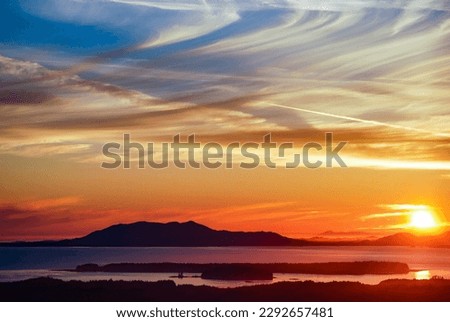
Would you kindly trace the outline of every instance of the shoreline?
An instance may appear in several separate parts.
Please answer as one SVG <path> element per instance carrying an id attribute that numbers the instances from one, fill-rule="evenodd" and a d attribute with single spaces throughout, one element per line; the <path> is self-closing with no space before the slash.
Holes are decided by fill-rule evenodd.
<path id="1" fill-rule="evenodd" d="M 393 279 L 384 281 L 376 285 L 369 285 L 356 282 L 329 282 L 325 283 L 308 281 L 298 282 L 282 282 L 266 285 L 243 286 L 232 288 L 220 288 L 208 286 L 177 285 L 172 281 L 147 282 L 137 281 L 126 282 L 122 281 L 93 281 L 89 282 L 73 281 L 65 281 L 49 278 L 38 278 L 17 282 L 6 282 L 0 283 L 0 302 L 83 302 L 87 301 L 110 302 L 135 302 L 140 301 L 163 302 L 228 302 L 243 301 L 266 302 L 290 302 L 297 301 L 320 302 L 395 302 L 402 301 L 423 302 L 450 301 L 450 279 L 415 280 Z"/>

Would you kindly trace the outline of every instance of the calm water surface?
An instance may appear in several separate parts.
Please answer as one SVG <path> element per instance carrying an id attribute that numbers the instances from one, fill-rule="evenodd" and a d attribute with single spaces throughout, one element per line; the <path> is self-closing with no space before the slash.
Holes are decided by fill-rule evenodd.
<path id="1" fill-rule="evenodd" d="M 330 281 L 358 281 L 369 284 L 376 284 L 383 280 L 390 278 L 429 278 L 434 275 L 439 275 L 450 279 L 450 249 L 439 249 L 404 247 L 305 247 L 297 248 L 275 247 L 202 247 L 197 248 L 189 247 L 184 248 L 174 247 L 165 248 L 159 247 L 138 248 L 130 247 L 123 248 L 111 247 L 94 248 L 84 247 L 34 247 L 14 248 L 0 247 L 0 281 L 8 281 L 19 280 L 41 276 L 50 276 L 66 280 L 97 280 L 101 279 L 154 281 L 165 279 L 172 279 L 178 284 L 208 285 L 223 287 L 297 280 Z M 388 275 L 343 276 L 302 274 L 274 274 L 274 281 L 209 281 L 200 279 L 194 274 L 182 279 L 174 278 L 174 274 L 158 273 L 81 273 L 53 271 L 60 269 L 71 269 L 81 264 L 91 263 L 102 264 L 127 262 L 132 263 L 166 262 L 183 263 L 269 263 L 277 262 L 288 263 L 311 263 L 337 261 L 371 261 L 395 261 L 407 263 L 411 269 L 417 270 L 408 274 Z"/>

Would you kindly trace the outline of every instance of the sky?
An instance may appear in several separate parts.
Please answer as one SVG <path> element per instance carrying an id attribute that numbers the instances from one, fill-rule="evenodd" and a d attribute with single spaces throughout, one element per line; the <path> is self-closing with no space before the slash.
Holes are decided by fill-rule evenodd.
<path id="1" fill-rule="evenodd" d="M 215 229 L 254 231 L 274 231 L 290 237 L 370 238 L 409 230 L 410 214 L 418 209 L 427 209 L 444 230 L 450 217 L 450 3 L 446 1 L 418 0 L 390 1 L 376 0 L 332 1 L 282 0 L 251 1 L 52 0 L 7 0 L 0 3 L 0 241 L 35 240 L 77 237 L 113 224 L 140 221 L 170 222 L 194 220 Z M 200 142 L 217 142 L 223 146 L 233 142 L 262 142 L 263 136 L 270 133 L 275 142 L 292 142 L 297 148 L 308 142 L 324 142 L 326 132 L 332 132 L 335 142 L 346 141 L 341 157 L 348 167 L 286 169 L 279 162 L 274 170 L 263 165 L 253 169 L 239 169 L 237 160 L 233 169 L 177 168 L 172 165 L 165 169 L 137 169 L 137 160 L 133 157 L 131 169 L 103 169 L 102 146 L 108 142 L 121 142 L 125 133 L 141 144 L 169 142 L 178 133 L 185 140 L 193 133 Z"/>

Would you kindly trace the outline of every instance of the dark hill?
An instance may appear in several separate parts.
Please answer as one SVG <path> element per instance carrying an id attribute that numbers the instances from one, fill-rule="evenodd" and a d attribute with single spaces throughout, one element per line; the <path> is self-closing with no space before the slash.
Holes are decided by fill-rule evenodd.
<path id="1" fill-rule="evenodd" d="M 7 302 L 21 302 L 30 301 L 37 302 L 50 301 L 61 302 L 90 301 L 113 302 L 254 302 L 352 302 L 367 302 L 371 301 L 388 302 L 450 302 L 450 281 L 437 279 L 429 280 L 388 280 L 376 285 L 367 285 L 356 282 L 340 282 L 316 283 L 311 281 L 299 282 L 282 282 L 273 284 L 249 286 L 234 288 L 218 288 L 206 286 L 177 285 L 172 281 L 146 282 L 104 281 L 93 281 L 89 282 L 52 280 L 48 278 L 40 278 L 16 282 L 0 283 L 0 301 Z M 442 317 L 441 322 L 449 318 Z"/>
<path id="2" fill-rule="evenodd" d="M 418 236 L 408 233 L 399 233 L 381 238 L 377 240 L 370 242 L 372 245 L 381 246 L 406 246 L 429 247 L 450 247 L 450 232 L 446 232 L 439 235 L 430 235 Z"/>
<path id="3" fill-rule="evenodd" d="M 203 225 L 190 221 L 183 223 L 176 222 L 164 223 L 139 222 L 131 224 L 122 224 L 111 226 L 105 229 L 94 232 L 83 237 L 74 239 L 57 242 L 56 245 L 61 246 L 133 246 L 137 247 L 164 246 L 164 247 L 177 246 L 193 247 L 198 246 L 283 246 L 306 245 L 307 241 L 291 239 L 272 232 L 232 232 L 223 230 L 219 231 L 211 229 Z"/>

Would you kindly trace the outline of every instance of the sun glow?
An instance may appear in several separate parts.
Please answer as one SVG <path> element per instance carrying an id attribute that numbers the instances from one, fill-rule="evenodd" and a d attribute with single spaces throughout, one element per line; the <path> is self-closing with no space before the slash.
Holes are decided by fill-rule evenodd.
<path id="1" fill-rule="evenodd" d="M 410 227 L 418 229 L 431 229 L 436 228 L 439 226 L 437 222 L 433 213 L 428 209 L 419 209 L 411 212 L 410 217 L 410 224 L 409 222 Z"/>

